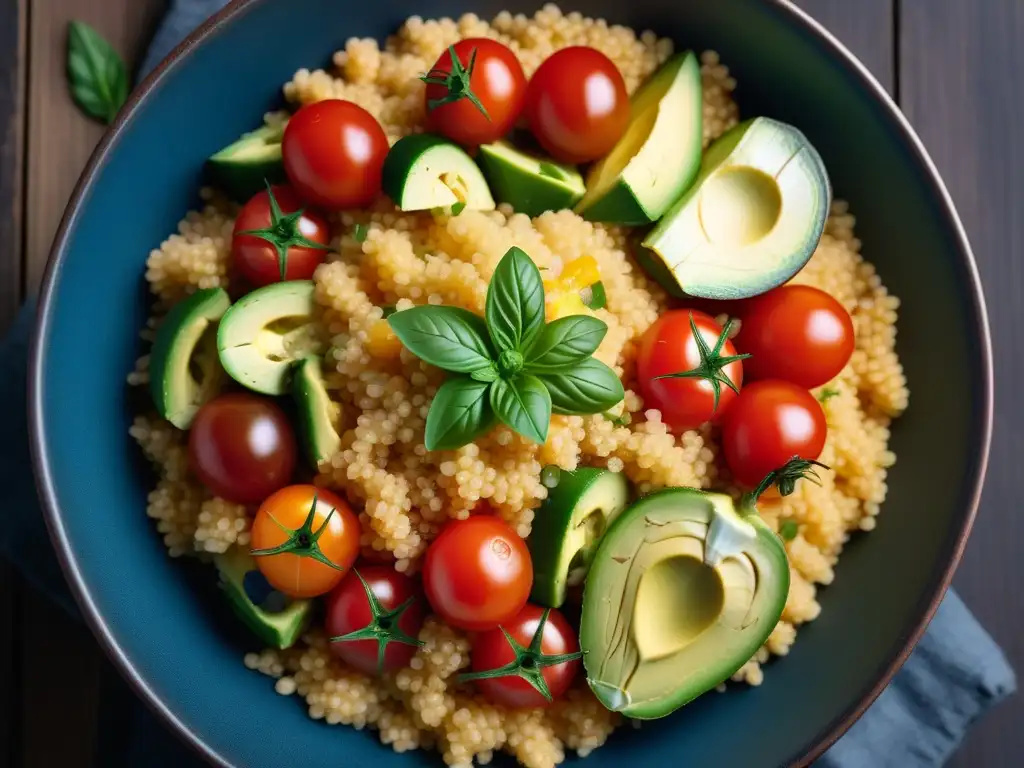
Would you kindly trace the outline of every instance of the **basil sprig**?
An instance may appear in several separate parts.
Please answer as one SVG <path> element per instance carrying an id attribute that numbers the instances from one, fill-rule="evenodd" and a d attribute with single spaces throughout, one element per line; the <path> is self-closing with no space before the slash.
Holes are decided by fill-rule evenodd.
<path id="1" fill-rule="evenodd" d="M 463 308 L 433 305 L 419 306 L 392 314 L 386 319 L 406 348 L 421 359 L 452 374 L 439 389 L 429 408 L 425 432 L 427 450 L 450 450 L 466 445 L 488 432 L 499 421 L 536 444 L 546 442 L 551 414 L 590 414 L 604 412 L 624 398 L 622 383 L 612 369 L 592 357 L 608 331 L 605 322 L 585 314 L 565 317 L 548 324 L 545 320 L 545 294 L 539 269 L 525 252 L 514 246 L 501 259 L 487 291 L 484 319 Z"/>

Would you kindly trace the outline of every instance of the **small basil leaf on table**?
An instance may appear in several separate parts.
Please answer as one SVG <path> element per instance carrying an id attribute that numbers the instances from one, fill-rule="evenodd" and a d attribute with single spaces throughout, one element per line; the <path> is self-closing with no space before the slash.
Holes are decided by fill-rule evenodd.
<path id="1" fill-rule="evenodd" d="M 529 345 L 544 326 L 545 316 L 545 303 L 543 283 L 539 270 L 530 257 L 518 247 L 512 247 L 502 258 L 493 276 L 487 292 L 485 313 L 488 328 L 494 344 L 501 350 L 521 351 Z"/>
<path id="2" fill-rule="evenodd" d="M 430 364 L 451 372 L 469 373 L 486 368 L 493 364 L 494 354 L 488 339 L 487 329 L 482 318 L 469 311 L 458 307 L 424 305 L 397 312 L 388 317 L 387 321 L 398 338 L 416 356 Z"/>
<path id="3" fill-rule="evenodd" d="M 557 320 L 544 326 L 525 355 L 526 360 L 525 371 L 533 373 L 560 372 L 586 360 L 596 351 L 608 331 L 606 323 L 596 318 L 585 315 L 571 315 Z"/>
<path id="4" fill-rule="evenodd" d="M 530 375 L 520 375 L 510 380 L 497 378 L 490 386 L 490 400 L 491 406 L 497 417 L 510 428 L 528 439 L 540 444 L 546 442 L 552 410 L 552 401 L 547 389 L 537 377 Z"/>
<path id="5" fill-rule="evenodd" d="M 575 366 L 569 371 L 560 373 L 542 374 L 540 378 L 550 394 L 553 412 L 566 415 L 583 415 L 603 412 L 624 398 L 624 390 L 620 380 L 613 370 L 600 361 L 590 358 Z"/>
<path id="6" fill-rule="evenodd" d="M 425 447 L 429 450 L 453 450 L 468 444 L 489 431 L 495 425 L 495 415 L 491 407 L 488 395 L 489 384 L 461 376 L 448 379 L 438 390 L 429 408 L 425 429 Z"/>
<path id="7" fill-rule="evenodd" d="M 107 41 L 92 27 L 80 21 L 73 21 L 69 24 L 67 48 L 67 74 L 71 95 L 76 104 L 91 117 L 109 124 L 126 101 L 129 89 L 127 71 L 123 60 Z"/>

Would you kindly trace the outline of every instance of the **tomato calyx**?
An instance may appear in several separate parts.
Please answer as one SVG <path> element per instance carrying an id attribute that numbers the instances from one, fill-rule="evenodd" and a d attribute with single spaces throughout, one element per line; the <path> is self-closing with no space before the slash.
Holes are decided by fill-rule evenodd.
<path id="1" fill-rule="evenodd" d="M 302 557 L 307 557 L 339 571 L 344 570 L 330 560 L 323 552 L 318 544 L 319 540 L 327 528 L 336 510 L 332 508 L 320 528 L 314 531 L 313 526 L 318 500 L 316 495 L 314 495 L 310 509 L 302 525 L 297 529 L 291 529 L 281 523 L 268 512 L 268 518 L 290 537 L 283 543 L 275 547 L 249 550 L 253 557 L 269 556 L 286 553 L 290 553 Z"/>
<path id="2" fill-rule="evenodd" d="M 517 676 L 525 680 L 549 702 L 552 701 L 552 695 L 543 674 L 543 668 L 555 666 L 582 658 L 582 651 L 564 654 L 546 654 L 541 650 L 545 627 L 551 609 L 547 608 L 543 612 L 529 646 L 525 647 L 521 645 L 502 626 L 500 628 L 515 655 L 515 659 L 507 664 L 493 669 L 470 673 L 462 673 L 458 680 L 462 682 L 511 676 Z"/>
<path id="3" fill-rule="evenodd" d="M 802 478 L 821 486 L 820 478 L 813 467 L 820 467 L 828 470 L 830 467 L 818 461 L 794 456 L 785 465 L 768 473 L 755 490 L 745 495 L 741 504 L 745 509 L 752 510 L 760 496 L 772 485 L 776 486 L 781 496 L 789 496 L 795 489 L 796 482 Z"/>
<path id="4" fill-rule="evenodd" d="M 436 68 L 432 69 L 425 75 L 419 78 L 423 83 L 443 86 L 447 92 L 445 96 L 439 99 L 432 99 L 428 101 L 428 109 L 433 110 L 445 104 L 452 103 L 464 98 L 468 99 L 490 122 L 490 117 L 485 107 L 476 94 L 471 90 L 471 79 L 475 66 L 478 48 L 472 48 L 468 67 L 464 67 L 452 44 L 448 49 L 452 64 L 449 72 Z"/>
<path id="5" fill-rule="evenodd" d="M 399 622 L 404 612 L 409 609 L 416 600 L 416 596 L 411 596 L 394 610 L 388 611 L 383 607 L 375 594 L 358 570 L 353 569 L 365 592 L 372 616 L 370 623 L 366 627 L 342 635 L 329 638 L 330 642 L 341 642 L 367 640 L 375 640 L 378 644 L 378 675 L 383 675 L 385 667 L 385 655 L 388 644 L 394 642 L 421 648 L 424 642 L 410 636 L 400 628 Z"/>
<path id="6" fill-rule="evenodd" d="M 305 212 L 305 208 L 300 208 L 289 214 L 283 213 L 274 195 L 270 184 L 265 180 L 271 217 L 270 226 L 266 228 L 240 231 L 236 235 L 250 235 L 264 240 L 271 244 L 277 252 L 281 281 L 286 281 L 288 254 L 289 247 L 297 246 L 329 251 L 329 247 L 305 237 L 300 230 L 299 221 Z"/>
<path id="7" fill-rule="evenodd" d="M 695 324 L 691 311 L 689 317 L 691 331 L 697 346 L 700 362 L 696 367 L 688 371 L 664 374 L 653 377 L 653 380 L 679 378 L 700 378 L 709 381 L 713 391 L 713 411 L 717 411 L 720 399 L 722 383 L 738 395 L 739 390 L 723 368 L 730 364 L 751 357 L 749 353 L 726 356 L 721 355 L 722 348 L 729 338 L 729 332 L 733 323 L 731 318 L 725 323 L 713 349 L 709 347 Z"/>

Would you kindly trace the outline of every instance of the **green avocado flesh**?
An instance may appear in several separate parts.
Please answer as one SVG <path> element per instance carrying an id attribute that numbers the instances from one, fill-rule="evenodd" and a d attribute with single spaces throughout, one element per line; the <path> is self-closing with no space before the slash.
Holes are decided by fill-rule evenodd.
<path id="1" fill-rule="evenodd" d="M 493 210 L 496 206 L 484 176 L 472 158 L 455 143 L 431 134 L 416 134 L 403 137 L 392 146 L 385 160 L 382 175 L 383 190 L 401 210 L 408 211 L 442 208 L 449 209 L 460 203 L 465 203 L 465 208 L 479 210 Z"/>
<path id="2" fill-rule="evenodd" d="M 212 288 L 198 291 L 174 306 L 158 329 L 150 354 L 150 390 L 156 408 L 162 417 L 181 429 L 188 429 L 199 408 L 216 395 L 225 376 L 217 355 L 216 338 L 218 322 L 231 305 L 227 292 L 220 288 Z"/>
<path id="3" fill-rule="evenodd" d="M 231 377 L 247 388 L 267 395 L 282 395 L 288 391 L 293 363 L 309 355 L 322 353 L 324 346 L 318 336 L 314 318 L 314 283 L 308 279 L 271 284 L 253 291 L 234 304 L 222 317 L 217 336 L 217 348 L 221 363 Z"/>
<path id="4" fill-rule="evenodd" d="M 245 134 L 210 157 L 206 164 L 207 173 L 211 181 L 237 202 L 243 203 L 270 184 L 281 184 L 287 181 L 283 165 L 281 142 L 285 125 L 265 126 Z"/>
<path id="5" fill-rule="evenodd" d="M 292 393 L 297 404 L 299 425 L 308 459 L 315 469 L 321 462 L 327 460 L 338 450 L 340 439 L 336 426 L 339 419 L 339 408 L 328 396 L 322 373 L 322 359 L 318 356 L 309 356 L 298 363 L 292 379 Z"/>
<path id="6" fill-rule="evenodd" d="M 634 719 L 662 718 L 728 679 L 760 648 L 778 622 L 788 595 L 790 574 L 784 544 L 755 513 L 740 515 L 728 495 L 674 487 L 645 496 L 619 516 L 599 543 L 584 589 L 580 636 L 589 686 L 605 707 Z"/>
<path id="7" fill-rule="evenodd" d="M 515 211 L 534 217 L 548 210 L 559 210 L 572 207 L 585 193 L 583 179 L 576 169 L 571 166 L 555 163 L 538 154 L 518 149 L 505 140 L 479 147 L 478 162 L 497 200 L 511 205 Z"/>
<path id="8" fill-rule="evenodd" d="M 629 499 L 629 485 L 624 475 L 603 469 L 585 467 L 572 471 L 560 471 L 557 483 L 536 513 L 531 534 L 527 541 L 534 569 L 534 578 L 531 600 L 546 607 L 557 608 L 564 604 L 567 587 L 582 583 L 600 538 L 614 520 L 627 506 Z"/>
<path id="9" fill-rule="evenodd" d="M 594 166 L 587 175 L 586 194 L 575 208 L 587 220 L 630 225 L 644 225 L 657 220 L 692 184 L 700 167 L 703 142 L 702 130 L 702 84 L 699 63 L 693 51 L 674 55 L 635 94 L 631 103 L 631 120 L 626 132 L 609 154 Z"/>
<path id="10" fill-rule="evenodd" d="M 738 299 L 757 295 L 786 282 L 806 264 L 820 241 L 831 202 L 831 185 L 820 155 L 797 128 L 760 116 L 730 129 L 707 149 L 697 181 L 671 208 L 641 242 L 646 251 L 638 260 L 671 294 L 714 299 Z"/>
<path id="11" fill-rule="evenodd" d="M 242 549 L 233 547 L 226 552 L 215 555 L 214 561 L 219 574 L 219 584 L 235 613 L 257 636 L 263 643 L 285 650 L 294 644 L 307 626 L 312 615 L 313 603 L 308 600 L 293 600 L 272 589 L 257 568 L 254 558 Z"/>

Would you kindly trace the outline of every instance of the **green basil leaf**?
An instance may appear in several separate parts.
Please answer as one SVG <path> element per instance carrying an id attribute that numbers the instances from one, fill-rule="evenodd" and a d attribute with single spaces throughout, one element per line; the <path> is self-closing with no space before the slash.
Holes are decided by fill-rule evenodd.
<path id="1" fill-rule="evenodd" d="M 96 119 L 110 124 L 126 100 L 128 93 L 128 76 L 124 61 L 106 40 L 92 27 L 80 21 L 72 21 L 69 25 L 67 48 L 67 75 L 72 98 L 85 113 Z"/>
<path id="2" fill-rule="evenodd" d="M 484 382 L 491 382 L 499 377 L 499 372 L 497 366 L 491 363 L 488 367 L 482 368 L 472 372 L 470 375 L 473 380 Z"/>
<path id="3" fill-rule="evenodd" d="M 603 412 L 624 398 L 624 389 L 620 380 L 613 370 L 600 361 L 590 358 L 575 366 L 569 372 L 544 374 L 539 377 L 549 391 L 552 403 L 552 408 L 555 413 L 571 415 L 583 415 Z"/>
<path id="4" fill-rule="evenodd" d="M 543 284 L 539 269 L 526 253 L 517 247 L 511 247 L 499 263 L 488 289 L 485 315 L 491 338 L 498 349 L 520 351 L 526 349 L 543 327 L 545 319 L 545 304 Z"/>
<path id="5" fill-rule="evenodd" d="M 494 355 L 488 339 L 486 326 L 481 318 L 467 310 L 455 307 L 427 305 L 396 312 L 388 317 L 387 321 L 397 336 L 410 351 L 424 361 L 448 371 L 459 373 L 469 373 L 491 366 Z"/>
<path id="6" fill-rule="evenodd" d="M 497 417 L 509 427 L 530 440 L 542 444 L 546 441 L 552 409 L 552 401 L 547 389 L 537 377 L 530 375 L 521 375 L 511 380 L 498 379 L 490 385 L 490 400 L 491 406 Z"/>
<path id="7" fill-rule="evenodd" d="M 532 373 L 561 372 L 587 359 L 596 351 L 608 330 L 606 323 L 599 319 L 586 315 L 570 315 L 545 325 L 528 350 L 525 356 L 525 371 Z"/>
<path id="8" fill-rule="evenodd" d="M 488 398 L 489 384 L 466 377 L 454 377 L 447 380 L 438 390 L 429 408 L 425 429 L 425 447 L 429 450 L 453 450 L 468 444 L 487 432 L 494 426 L 496 419 Z"/>

